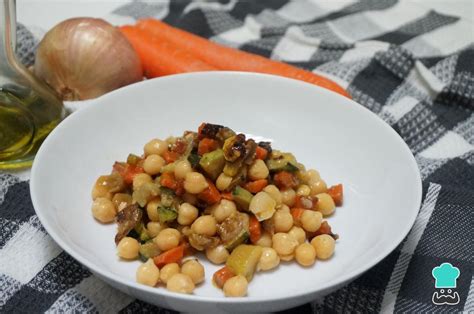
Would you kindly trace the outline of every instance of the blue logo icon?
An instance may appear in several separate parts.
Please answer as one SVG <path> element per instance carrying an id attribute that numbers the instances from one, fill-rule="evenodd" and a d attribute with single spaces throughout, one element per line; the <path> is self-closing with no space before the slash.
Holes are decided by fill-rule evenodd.
<path id="1" fill-rule="evenodd" d="M 432 302 L 436 305 L 455 305 L 459 303 L 460 299 L 459 295 L 456 291 L 452 290 L 457 287 L 457 280 L 460 275 L 460 270 L 456 267 L 449 263 L 443 263 L 439 266 L 435 267 L 432 271 L 432 275 L 435 280 L 435 288 L 440 290 L 435 291 L 432 298 Z"/>

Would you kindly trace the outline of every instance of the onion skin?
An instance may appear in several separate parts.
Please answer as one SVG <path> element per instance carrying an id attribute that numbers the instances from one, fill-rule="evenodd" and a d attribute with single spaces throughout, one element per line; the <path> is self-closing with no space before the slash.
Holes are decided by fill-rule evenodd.
<path id="1" fill-rule="evenodd" d="M 90 18 L 72 18 L 59 23 L 48 32 L 41 41 L 37 50 L 34 71 L 35 75 L 44 80 L 65 100 L 82 100 L 95 98 L 120 87 L 134 83 L 143 79 L 143 73 L 140 61 L 135 51 L 131 45 L 118 29 L 102 19 Z"/>

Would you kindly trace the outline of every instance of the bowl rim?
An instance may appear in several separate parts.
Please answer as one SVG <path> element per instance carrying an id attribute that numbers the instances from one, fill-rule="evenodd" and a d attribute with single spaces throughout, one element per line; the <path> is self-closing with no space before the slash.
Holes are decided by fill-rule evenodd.
<path id="1" fill-rule="evenodd" d="M 60 247 L 77 261 L 88 268 L 93 273 L 105 278 L 121 287 L 131 287 L 137 291 L 155 294 L 178 301 L 209 302 L 220 304 L 244 303 L 248 304 L 270 302 L 285 299 L 301 298 L 336 287 L 349 282 L 361 275 L 373 267 L 390 254 L 403 240 L 407 236 L 414 224 L 420 209 L 422 198 L 422 184 L 420 172 L 414 156 L 405 142 L 393 128 L 370 110 L 351 99 L 321 87 L 301 81 L 273 75 L 248 72 L 230 71 L 218 71 L 214 72 L 196 72 L 172 75 L 143 81 L 129 85 L 106 94 L 89 102 L 94 106 L 88 105 L 67 116 L 47 137 L 38 151 L 32 166 L 30 180 L 30 193 L 33 206 L 36 214 L 47 232 Z M 386 246 L 375 255 L 371 262 L 362 265 L 351 271 L 303 293 L 293 293 L 290 289 L 285 297 L 274 297 L 268 296 L 231 298 L 180 294 L 161 289 L 146 286 L 124 278 L 104 268 L 98 267 L 82 256 L 72 247 L 63 240 L 55 230 L 54 223 L 50 222 L 43 213 L 37 195 L 37 188 L 40 184 L 37 172 L 50 141 L 59 134 L 63 128 L 67 127 L 68 121 L 80 118 L 99 105 L 105 105 L 109 99 L 130 91 L 142 85 L 162 84 L 158 82 L 175 81 L 179 83 L 193 77 L 200 77 L 204 79 L 208 77 L 222 77 L 240 80 L 251 80 L 258 79 L 278 81 L 282 83 L 296 86 L 300 88 L 315 88 L 317 92 L 334 97 L 342 98 L 355 110 L 367 115 L 383 128 L 389 129 L 389 133 L 398 141 L 409 156 L 410 162 L 407 167 L 411 168 L 416 178 L 416 210 L 412 210 L 407 218 L 407 223 L 396 238 L 392 240 L 392 245 Z"/>

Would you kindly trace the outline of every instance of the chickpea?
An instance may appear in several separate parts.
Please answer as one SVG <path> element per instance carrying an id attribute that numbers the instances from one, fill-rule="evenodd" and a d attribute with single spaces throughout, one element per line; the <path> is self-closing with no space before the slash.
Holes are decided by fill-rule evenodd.
<path id="1" fill-rule="evenodd" d="M 198 200 L 196 196 L 192 194 L 188 193 L 184 193 L 182 197 L 183 201 L 192 205 L 194 205 L 196 204 Z"/>
<path id="2" fill-rule="evenodd" d="M 280 262 L 280 258 L 277 253 L 273 248 L 265 247 L 262 250 L 262 254 L 259 260 L 257 267 L 258 270 L 267 271 L 265 270 L 270 270 L 278 266 Z"/>
<path id="3" fill-rule="evenodd" d="M 109 190 L 111 190 L 110 181 L 111 175 L 103 175 L 98 178 L 95 183 L 91 192 L 92 199 L 94 200 L 97 198 L 101 197 L 105 198 L 112 199 L 113 193 Z M 118 189 L 122 190 L 122 187 Z M 113 191 L 117 192 L 116 190 Z"/>
<path id="4" fill-rule="evenodd" d="M 156 237 L 165 227 L 164 225 L 159 222 L 155 222 L 151 221 L 147 223 L 147 229 L 149 234 L 152 238 Z"/>
<path id="5" fill-rule="evenodd" d="M 176 263 L 169 263 L 162 267 L 160 271 L 160 280 L 164 283 L 166 284 L 171 277 L 176 274 L 180 273 L 180 266 Z"/>
<path id="6" fill-rule="evenodd" d="M 313 196 L 327 191 L 327 186 L 324 180 L 321 179 L 310 183 L 311 193 L 309 194 Z"/>
<path id="7" fill-rule="evenodd" d="M 304 210 L 300 220 L 301 220 L 301 224 L 304 230 L 308 231 L 309 232 L 313 232 L 317 231 L 320 227 L 322 222 L 322 214 L 319 212 L 311 210 Z"/>
<path id="8" fill-rule="evenodd" d="M 121 211 L 122 210 L 126 207 L 132 204 L 132 196 L 128 194 L 124 193 L 117 193 L 113 196 L 112 201 L 113 202 L 117 212 Z"/>
<path id="9" fill-rule="evenodd" d="M 176 178 L 179 179 L 185 179 L 186 175 L 191 172 L 192 172 L 192 167 L 190 163 L 187 159 L 183 159 L 185 160 L 178 161 L 175 166 L 174 173 Z"/>
<path id="10" fill-rule="evenodd" d="M 205 272 L 204 268 L 200 262 L 196 260 L 188 260 L 182 265 L 181 269 L 181 273 L 189 276 L 192 280 L 194 284 L 198 284 L 204 281 L 205 277 Z"/>
<path id="11" fill-rule="evenodd" d="M 213 248 L 208 248 L 206 251 L 206 256 L 209 260 L 210 261 L 215 264 L 222 264 L 226 262 L 230 254 L 229 253 L 227 249 L 222 245 L 219 245 Z"/>
<path id="12" fill-rule="evenodd" d="M 311 188 L 307 185 L 300 185 L 297 190 L 296 193 L 298 196 L 309 196 L 311 192 Z"/>
<path id="13" fill-rule="evenodd" d="M 277 233 L 273 235 L 272 239 L 273 245 L 272 243 L 272 248 L 281 256 L 290 255 L 288 254 L 293 254 L 294 251 L 298 244 L 298 241 L 292 236 L 286 233 Z"/>
<path id="14" fill-rule="evenodd" d="M 284 255 L 280 255 L 280 260 L 283 261 L 287 262 L 291 261 L 295 258 L 295 254 L 293 252 L 292 254 Z"/>
<path id="15" fill-rule="evenodd" d="M 333 254 L 335 249 L 335 240 L 330 235 L 324 234 L 322 235 L 316 236 L 316 237 L 312 239 L 311 244 L 314 248 L 315 249 L 317 258 L 323 260 L 329 259 Z"/>
<path id="16" fill-rule="evenodd" d="M 318 181 L 321 179 L 320 174 L 317 170 L 311 169 L 306 171 L 305 176 L 306 182 L 310 184 L 310 183 Z"/>
<path id="17" fill-rule="evenodd" d="M 267 232 L 263 232 L 260 238 L 255 244 L 263 247 L 267 247 L 271 248 L 272 246 L 272 236 Z"/>
<path id="18" fill-rule="evenodd" d="M 93 202 L 91 210 L 94 217 L 94 218 L 103 223 L 109 223 L 113 221 L 114 221 L 116 215 L 116 211 L 115 207 L 113 203 L 110 199 L 101 197 L 103 198 L 98 198 Z"/>
<path id="19" fill-rule="evenodd" d="M 189 193 L 196 194 L 200 193 L 203 191 L 209 186 L 205 178 L 201 173 L 197 172 L 189 172 L 191 173 L 187 173 L 185 178 L 184 185 L 185 190 Z"/>
<path id="20" fill-rule="evenodd" d="M 317 210 L 323 214 L 325 216 L 331 215 L 334 211 L 335 209 L 335 205 L 334 201 L 330 195 L 326 193 L 321 193 L 316 195 L 318 199 L 317 206 Z"/>
<path id="21" fill-rule="evenodd" d="M 140 245 L 136 239 L 129 237 L 125 237 L 118 243 L 117 248 L 117 253 L 119 257 L 126 259 L 134 259 L 138 257 Z"/>
<path id="22" fill-rule="evenodd" d="M 300 265 L 305 266 L 310 266 L 314 264 L 316 257 L 316 252 L 314 248 L 311 244 L 307 243 L 302 243 L 296 248 L 295 252 L 295 256 L 296 260 Z"/>
<path id="23" fill-rule="evenodd" d="M 274 227 L 275 232 L 288 232 L 293 226 L 293 217 L 289 212 L 283 211 L 278 211 L 273 215 Z"/>
<path id="24" fill-rule="evenodd" d="M 136 273 L 136 281 L 139 283 L 153 287 L 157 284 L 159 280 L 160 272 L 158 268 L 155 264 L 153 260 L 154 259 L 149 258 L 147 262 L 139 266 Z"/>
<path id="25" fill-rule="evenodd" d="M 230 297 L 242 297 L 246 295 L 247 294 L 248 284 L 247 280 L 244 276 L 240 275 L 231 278 L 226 281 L 223 287 L 223 289 L 225 296 Z"/>
<path id="26" fill-rule="evenodd" d="M 257 216 L 260 220 L 264 220 L 272 217 L 275 211 L 276 202 L 270 195 L 265 192 L 258 192 L 251 200 L 249 206 L 249 210 Z"/>
<path id="27" fill-rule="evenodd" d="M 157 197 L 149 201 L 146 206 L 146 209 L 148 217 L 151 221 L 158 222 L 159 220 L 158 207 L 160 204 L 160 199 L 161 198 Z"/>
<path id="28" fill-rule="evenodd" d="M 269 194 L 276 202 L 277 206 L 281 205 L 282 203 L 282 196 L 279 189 L 274 185 L 268 185 L 262 190 L 265 192 Z"/>
<path id="29" fill-rule="evenodd" d="M 199 214 L 199 212 L 197 208 L 192 205 L 188 203 L 184 203 L 180 205 L 178 212 L 178 217 L 177 219 L 178 223 L 184 226 L 190 225 L 195 221 Z"/>
<path id="30" fill-rule="evenodd" d="M 281 191 L 282 201 L 282 203 L 290 207 L 294 205 L 296 196 L 296 192 L 292 189 L 291 188 Z"/>
<path id="31" fill-rule="evenodd" d="M 304 243 L 306 240 L 306 234 L 304 230 L 300 227 L 296 226 L 293 226 L 289 232 L 287 233 L 293 236 L 298 242 L 300 244 Z"/>
<path id="32" fill-rule="evenodd" d="M 193 224 L 191 226 L 192 231 L 198 234 L 209 236 L 213 236 L 215 235 L 217 231 L 216 220 L 213 216 L 209 215 L 203 215 L 195 220 Z"/>
<path id="33" fill-rule="evenodd" d="M 150 155 L 148 155 L 145 159 L 143 163 L 143 168 L 147 174 L 151 175 L 155 175 L 159 173 L 160 173 L 161 169 L 166 163 L 164 159 L 161 156 L 154 154 Z"/>
<path id="34" fill-rule="evenodd" d="M 192 280 L 188 275 L 184 274 L 178 274 L 174 274 L 171 278 L 170 277 L 167 283 L 167 289 L 170 291 L 174 292 L 187 294 L 191 294 L 195 288 L 195 286 Z"/>
<path id="35" fill-rule="evenodd" d="M 168 143 L 159 139 L 153 139 L 144 145 L 144 152 L 146 156 L 154 154 L 157 155 L 162 155 L 168 148 Z"/>
<path id="36" fill-rule="evenodd" d="M 290 209 L 287 205 L 283 204 L 282 204 L 276 208 L 278 209 L 276 210 L 283 212 L 291 213 L 290 210 Z"/>
<path id="37" fill-rule="evenodd" d="M 165 251 L 177 247 L 179 244 L 181 235 L 179 231 L 173 228 L 167 228 L 162 230 L 161 230 L 157 236 L 153 240 L 160 250 Z"/>
<path id="38" fill-rule="evenodd" d="M 138 173 L 140 174 L 136 174 L 133 178 L 133 190 L 137 190 L 144 184 L 153 182 L 153 181 L 150 175 L 145 173 Z"/>
<path id="39" fill-rule="evenodd" d="M 249 168 L 248 170 L 248 174 L 251 180 L 258 180 L 267 178 L 269 174 L 269 171 L 264 161 L 257 158 Z"/>
<path id="40" fill-rule="evenodd" d="M 226 174 L 222 173 L 221 173 L 217 179 L 216 181 L 216 185 L 217 189 L 221 191 L 225 191 L 229 186 L 233 179 L 231 176 L 227 176 Z"/>
<path id="41" fill-rule="evenodd" d="M 212 213 L 218 223 L 220 223 L 230 216 L 237 212 L 236 204 L 232 201 L 226 200 L 227 199 L 222 199 L 219 204 L 214 207 Z"/>

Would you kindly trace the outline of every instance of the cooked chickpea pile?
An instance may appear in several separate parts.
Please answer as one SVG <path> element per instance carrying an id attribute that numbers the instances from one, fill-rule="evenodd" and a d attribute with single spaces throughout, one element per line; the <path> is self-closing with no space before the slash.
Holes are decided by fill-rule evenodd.
<path id="1" fill-rule="evenodd" d="M 101 223 L 117 222 L 118 230 L 115 239 L 117 254 L 123 260 L 141 259 L 143 263 L 137 268 L 136 282 L 153 287 L 163 285 L 170 291 L 189 294 L 199 285 L 205 281 L 205 268 L 192 254 L 201 250 L 212 264 L 225 265 L 212 276 L 213 283 L 228 297 L 242 297 L 247 295 L 248 285 L 255 273 L 275 269 L 282 261 L 287 262 L 294 260 L 303 267 L 310 267 L 318 260 L 327 260 L 334 254 L 335 244 L 338 237 L 324 218 L 333 215 L 336 207 L 342 205 L 343 192 L 341 183 L 329 188 L 316 170 L 307 170 L 291 154 L 273 150 L 269 142 L 256 142 L 223 126 L 203 123 L 197 132 L 186 131 L 182 137 L 171 137 L 165 140 L 154 139 L 144 145 L 144 152 L 139 156 L 130 153 L 126 162 L 116 162 L 110 175 L 99 176 L 92 190 L 92 215 Z"/>

